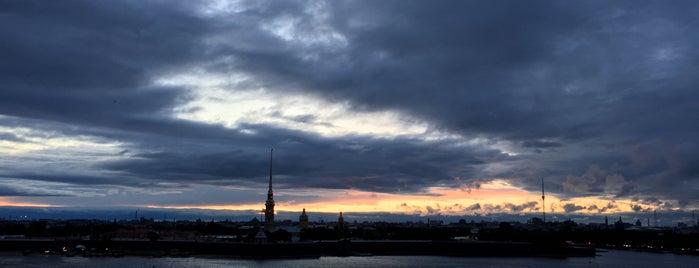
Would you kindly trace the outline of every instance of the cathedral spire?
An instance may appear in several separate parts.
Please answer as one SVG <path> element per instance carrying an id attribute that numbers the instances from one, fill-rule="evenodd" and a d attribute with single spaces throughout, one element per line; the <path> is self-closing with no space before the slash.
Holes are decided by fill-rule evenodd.
<path id="1" fill-rule="evenodd" d="M 273 151 L 273 147 L 270 152 L 270 160 L 269 183 L 269 187 L 267 197 L 265 204 L 265 229 L 270 230 L 274 227 L 274 209 L 275 203 L 273 197 L 272 179 L 273 161 L 272 163 Z"/>
<path id="2" fill-rule="evenodd" d="M 273 199 L 273 192 L 272 183 L 273 165 L 273 147 L 270 152 L 270 161 L 269 180 L 269 184 L 268 195 L 268 199 Z"/>

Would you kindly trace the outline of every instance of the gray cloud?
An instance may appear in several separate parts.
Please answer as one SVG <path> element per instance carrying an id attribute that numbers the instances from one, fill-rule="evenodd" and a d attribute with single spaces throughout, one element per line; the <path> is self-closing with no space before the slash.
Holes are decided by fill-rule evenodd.
<path id="1" fill-rule="evenodd" d="M 271 128 L 263 126 L 246 125 L 244 129 L 254 129 L 257 134 L 252 137 L 241 135 L 235 138 L 233 133 L 219 145 L 229 149 L 212 150 L 208 147 L 202 148 L 190 147 L 181 149 L 169 148 L 167 152 L 160 151 L 152 153 L 138 154 L 125 160 L 106 163 L 102 167 L 109 170 L 129 173 L 152 179 L 166 179 L 171 181 L 220 183 L 237 181 L 246 185 L 256 182 L 262 182 L 268 167 L 267 152 L 263 151 L 267 144 L 275 147 L 275 168 L 278 177 L 277 182 L 288 187 L 312 187 L 342 189 L 353 189 L 386 192 L 420 193 L 424 188 L 435 184 L 456 185 L 455 177 L 477 177 L 476 168 L 483 163 L 479 159 L 485 157 L 507 161 L 507 157 L 497 152 L 476 147 L 452 148 L 445 142 L 424 143 L 407 139 L 384 140 L 365 137 L 345 138 L 322 138 L 302 132 Z M 362 144 L 362 150 L 357 150 L 342 144 L 353 143 Z M 235 144 L 247 144 L 242 147 Z M 232 144 L 225 146 L 229 140 Z"/>
<path id="2" fill-rule="evenodd" d="M 0 140 L 10 141 L 17 142 L 26 142 L 26 140 L 15 135 L 11 133 L 0 133 Z"/>
<path id="3" fill-rule="evenodd" d="M 24 189 L 19 189 L 15 187 L 10 187 L 2 185 L 0 185 L 0 196 L 29 196 L 33 197 L 48 196 L 63 196 L 65 195 L 54 193 L 52 193 L 34 190 Z"/>
<path id="4" fill-rule="evenodd" d="M 524 141 L 522 144 L 523 147 L 528 148 L 551 148 L 560 147 L 563 145 L 561 144 L 556 142 L 544 141 Z"/>
<path id="5" fill-rule="evenodd" d="M 185 96 L 176 88 L 150 87 L 150 75 L 175 69 L 182 64 L 191 63 L 200 51 L 195 49 L 208 25 L 191 14 L 190 8 L 176 4 L 161 6 L 154 2 L 143 2 L 95 3 L 87 1 L 55 2 L 50 4 L 28 1 L 2 4 L 2 26 L 0 30 L 6 40 L 0 49 L 0 56 L 5 59 L 0 65 L 2 72 L 3 89 L 0 93 L 0 114 L 45 119 L 82 125 L 106 125 L 126 130 L 131 126 L 124 121 L 130 118 L 158 115 Z"/>
<path id="6" fill-rule="evenodd" d="M 337 2 L 256 1 L 242 4 L 238 12 L 211 15 L 199 12 L 206 3 L 194 1 L 172 3 L 132 1 L 110 2 L 75 1 L 49 3 L 24 1 L 0 3 L 0 85 L 0 122 L 7 127 L 28 127 L 58 136 L 88 135 L 122 143 L 121 158 L 84 163 L 88 175 L 3 167 L 1 176 L 85 185 L 128 185 L 144 187 L 164 187 L 162 182 L 243 185 L 257 184 L 266 171 L 266 147 L 278 148 L 279 182 L 287 186 L 416 193 L 435 185 L 456 187 L 497 177 L 510 179 L 513 184 L 537 192 L 539 177 L 546 177 L 548 191 L 563 198 L 606 194 L 618 198 L 675 199 L 683 206 L 696 201 L 699 188 L 698 111 L 696 35 L 693 31 L 699 12 L 699 5 L 692 2 L 623 2 L 589 1 L 578 3 L 500 1 L 496 2 L 426 1 Z M 242 125 L 258 134 L 247 135 L 235 129 L 172 118 L 172 109 L 192 99 L 192 87 L 155 85 L 154 77 L 186 71 L 193 67 L 220 74 L 242 73 L 250 78 L 240 84 L 226 86 L 231 90 L 259 86 L 279 94 L 308 94 L 330 101 L 347 102 L 354 111 L 396 110 L 428 123 L 431 131 L 441 131 L 487 140 L 490 144 L 457 147 L 447 141 L 427 141 L 403 137 L 385 140 L 368 136 L 326 137 L 264 124 Z M 277 21 L 291 28 L 285 37 L 266 30 L 265 25 Z M 499 142 L 511 145 L 514 156 L 489 146 Z M 2 132 L 0 140 L 23 142 L 17 134 Z M 287 118 L 301 123 L 317 120 L 312 114 Z M 494 163 L 507 169 L 487 168 Z M 516 212 L 530 207 L 511 207 Z"/>
<path id="7" fill-rule="evenodd" d="M 518 205 L 514 204 L 506 203 L 504 207 L 513 212 L 517 212 L 530 211 L 535 209 L 539 202 L 533 201 Z"/>
<path id="8" fill-rule="evenodd" d="M 569 203 L 562 206 L 566 214 L 571 213 L 572 213 L 587 209 L 586 208 L 586 207 Z"/>
<path id="9" fill-rule="evenodd" d="M 465 134 L 519 142 L 523 150 L 530 148 L 556 148 L 573 145 L 582 151 L 551 151 L 543 157 L 531 159 L 549 167 L 542 172 L 557 173 L 556 183 L 567 177 L 576 176 L 589 167 L 623 165 L 633 157 L 626 149 L 635 147 L 650 139 L 660 141 L 672 147 L 677 140 L 696 147 L 696 121 L 697 107 L 686 100 L 699 99 L 692 85 L 692 73 L 697 67 L 691 47 L 696 41 L 687 26 L 695 23 L 696 5 L 686 2 L 671 6 L 650 2 L 635 6 L 619 3 L 595 2 L 561 5 L 554 2 L 522 3 L 457 3 L 424 5 L 385 2 L 371 7 L 349 3 L 332 5 L 326 10 L 333 18 L 329 26 L 347 38 L 347 48 L 321 50 L 318 61 L 299 56 L 319 49 L 300 45 L 291 50 L 280 47 L 230 51 L 231 55 L 242 61 L 253 76 L 274 81 L 268 85 L 279 90 L 302 89 L 328 98 L 350 100 L 355 109 L 375 110 L 394 109 L 405 111 L 433 123 L 436 127 Z M 647 178 L 651 173 L 637 174 L 624 170 L 618 172 L 630 181 L 614 194 L 620 197 L 647 194 L 639 185 L 670 180 L 681 180 L 696 187 L 697 176 Z M 581 187 L 572 195 L 590 195 L 603 193 L 602 180 L 589 182 L 590 176 L 580 178 Z M 594 155 L 595 159 L 575 159 L 563 166 L 555 166 L 550 159 L 564 154 Z M 287 15 L 286 8 L 272 5 L 263 14 L 271 18 Z M 312 21 L 314 15 L 301 12 L 291 15 L 305 23 Z M 682 199 L 691 200 L 696 198 L 681 194 Z M 601 154 L 618 155 L 612 159 Z M 671 188 L 669 183 L 658 188 Z"/>

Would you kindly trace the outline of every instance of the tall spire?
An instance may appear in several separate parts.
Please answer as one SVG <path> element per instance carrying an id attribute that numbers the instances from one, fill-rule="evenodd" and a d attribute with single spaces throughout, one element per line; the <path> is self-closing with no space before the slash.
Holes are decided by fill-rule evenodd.
<path id="1" fill-rule="evenodd" d="M 265 203 L 265 228 L 270 231 L 274 226 L 274 209 L 275 203 L 273 198 L 272 177 L 272 165 L 273 147 L 270 152 L 270 160 L 269 183 L 269 187 L 268 192 L 267 199 Z"/>
<path id="2" fill-rule="evenodd" d="M 270 155 L 270 161 L 269 180 L 269 184 L 268 195 L 268 199 L 272 199 L 273 197 L 272 179 L 273 169 L 273 148 L 271 148 Z"/>

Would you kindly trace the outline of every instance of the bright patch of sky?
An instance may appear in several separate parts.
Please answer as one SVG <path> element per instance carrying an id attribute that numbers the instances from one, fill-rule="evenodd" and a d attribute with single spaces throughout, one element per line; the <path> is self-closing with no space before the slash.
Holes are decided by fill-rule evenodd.
<path id="1" fill-rule="evenodd" d="M 286 128 L 316 133 L 323 136 L 330 137 L 349 135 L 366 135 L 385 138 L 407 135 L 413 136 L 426 134 L 428 130 L 428 125 L 421 121 L 395 111 L 386 111 L 364 112 L 353 111 L 351 105 L 346 102 L 332 103 L 315 97 L 297 94 L 282 95 L 268 91 L 263 88 L 253 89 L 229 89 L 224 87 L 243 81 L 243 76 L 224 77 L 219 75 L 209 75 L 196 70 L 191 74 L 182 74 L 156 80 L 157 85 L 183 85 L 195 88 L 191 92 L 192 100 L 174 110 L 176 118 L 221 125 L 231 128 L 237 128 L 245 124 L 270 124 Z"/>
<path id="2" fill-rule="evenodd" d="M 205 16 L 213 16 L 225 14 L 234 13 L 240 12 L 245 10 L 245 8 L 241 1 L 229 0 L 208 0 L 206 4 L 200 6 L 199 13 Z"/>
<path id="3" fill-rule="evenodd" d="M 77 136 L 68 136 L 52 131 L 46 131 L 22 127 L 8 127 L 0 126 L 0 133 L 12 134 L 17 139 L 0 139 L 0 154 L 7 154 L 14 155 L 25 154 L 31 152 L 55 152 L 55 150 L 61 150 L 63 157 L 67 154 L 72 155 L 75 157 L 85 156 L 85 152 L 90 152 L 89 158 L 96 154 L 113 154 L 119 151 L 120 144 L 115 142 L 109 142 L 93 137 L 83 135 Z"/>
<path id="4" fill-rule="evenodd" d="M 54 205 L 37 203 L 31 202 L 18 202 L 9 197 L 0 197 L 0 206 L 7 207 L 55 207 Z"/>

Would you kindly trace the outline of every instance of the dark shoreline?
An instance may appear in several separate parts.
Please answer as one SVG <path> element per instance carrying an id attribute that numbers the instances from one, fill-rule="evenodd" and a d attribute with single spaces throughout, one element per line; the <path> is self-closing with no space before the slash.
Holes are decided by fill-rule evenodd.
<path id="1" fill-rule="evenodd" d="M 597 253 L 594 247 L 573 247 L 565 245 L 541 244 L 518 242 L 480 241 L 435 241 L 413 240 L 378 240 L 374 241 L 352 240 L 303 242 L 287 243 L 256 243 L 177 241 L 126 241 L 122 240 L 104 241 L 69 240 L 0 240 L 0 252 L 15 252 L 19 254 L 42 254 L 93 257 L 148 256 L 155 257 L 212 257 L 235 258 L 317 258 L 323 256 L 391 256 L 410 255 L 472 257 L 551 257 L 555 258 L 578 257 L 593 257 Z"/>

